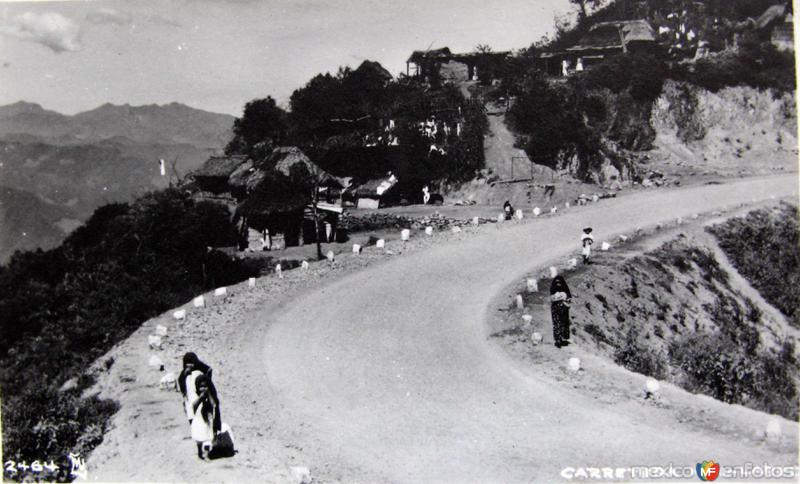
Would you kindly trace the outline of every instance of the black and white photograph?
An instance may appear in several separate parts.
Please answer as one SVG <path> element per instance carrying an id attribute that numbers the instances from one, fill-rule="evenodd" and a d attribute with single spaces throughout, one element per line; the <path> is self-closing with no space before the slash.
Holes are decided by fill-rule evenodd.
<path id="1" fill-rule="evenodd" d="M 371 484 L 496 484 L 579 482 L 798 482 L 800 478 L 800 201 L 794 1 L 772 0 L 0 0 L 0 448 L 3 482 Z"/>

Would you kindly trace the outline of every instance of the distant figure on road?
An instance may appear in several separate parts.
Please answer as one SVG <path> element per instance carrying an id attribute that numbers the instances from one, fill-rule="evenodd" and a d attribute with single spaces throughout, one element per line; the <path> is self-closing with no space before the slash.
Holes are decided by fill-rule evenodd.
<path id="1" fill-rule="evenodd" d="M 505 220 L 510 220 L 512 219 L 514 214 L 514 210 L 512 206 L 508 200 L 504 202 L 503 208 Z"/>
<path id="2" fill-rule="evenodd" d="M 214 437 L 221 429 L 219 414 L 219 403 L 216 391 L 213 384 L 208 376 L 201 374 L 195 380 L 197 394 L 197 398 L 192 402 L 192 409 L 194 416 L 191 426 L 191 433 L 192 439 L 197 443 L 198 456 L 201 460 L 207 458 L 213 447 Z"/>
<path id="3" fill-rule="evenodd" d="M 569 306 L 572 298 L 571 293 L 564 278 L 558 274 L 553 280 L 550 287 L 551 309 L 555 347 L 560 348 L 569 344 L 570 332 Z"/>
<path id="4" fill-rule="evenodd" d="M 594 241 L 594 237 L 591 235 L 592 229 L 591 227 L 587 227 L 583 229 L 583 235 L 581 236 L 582 252 L 583 260 L 584 264 L 588 264 L 591 254 L 591 246 Z"/>

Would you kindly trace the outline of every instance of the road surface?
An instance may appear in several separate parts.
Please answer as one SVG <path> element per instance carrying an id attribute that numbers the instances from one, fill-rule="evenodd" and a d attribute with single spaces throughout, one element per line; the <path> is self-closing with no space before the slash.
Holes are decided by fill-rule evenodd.
<path id="1" fill-rule="evenodd" d="M 797 195 L 797 177 L 793 175 L 671 190 L 654 190 L 610 200 L 526 224 L 506 225 L 465 240 L 400 257 L 335 280 L 317 290 L 299 295 L 275 311 L 256 312 L 252 317 L 269 328 L 258 343 L 262 349 L 264 398 L 276 407 L 274 431 L 294 434 L 312 466 L 324 466 L 334 476 L 348 482 L 508 482 L 553 481 L 566 466 L 694 465 L 710 457 L 726 464 L 750 462 L 796 463 L 795 452 L 784 452 L 732 435 L 718 435 L 659 418 L 658 412 L 622 410 L 598 405 L 591 398 L 537 375 L 536 369 L 512 360 L 487 338 L 486 313 L 494 296 L 529 272 L 578 248 L 582 226 L 591 225 L 599 242 L 613 235 L 702 212 L 776 196 Z"/>

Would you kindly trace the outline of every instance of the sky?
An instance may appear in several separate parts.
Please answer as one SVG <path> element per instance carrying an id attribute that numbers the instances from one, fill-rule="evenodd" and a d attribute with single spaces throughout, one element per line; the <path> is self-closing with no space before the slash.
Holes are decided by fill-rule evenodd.
<path id="1" fill-rule="evenodd" d="M 106 103 L 139 105 L 178 102 L 209 111 L 240 115 L 246 101 L 271 95 L 286 107 L 290 94 L 319 72 L 336 72 L 339 66 L 357 67 L 364 59 L 377 60 L 395 75 L 405 71 L 405 61 L 412 51 L 447 46 L 454 52 L 471 52 L 477 44 L 489 44 L 495 51 L 524 48 L 553 30 L 553 17 L 569 10 L 568 0 L 163 0 L 33 1 L 23 2 L 0 0 L 0 106 L 22 100 L 40 104 L 45 108 L 71 115 Z"/>

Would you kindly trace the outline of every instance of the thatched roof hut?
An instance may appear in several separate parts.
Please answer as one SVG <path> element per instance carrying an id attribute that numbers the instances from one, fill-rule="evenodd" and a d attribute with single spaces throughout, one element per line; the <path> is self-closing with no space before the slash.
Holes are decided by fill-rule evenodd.
<path id="1" fill-rule="evenodd" d="M 247 157 L 243 155 L 234 155 L 230 156 L 212 156 L 197 170 L 192 173 L 193 176 L 200 189 L 217 194 L 229 191 L 228 182 L 229 177 L 243 164 L 247 161 Z"/>
<path id="2" fill-rule="evenodd" d="M 310 199 L 310 194 L 304 190 L 286 176 L 274 170 L 270 170 L 261 173 L 257 186 L 237 205 L 236 212 L 238 216 L 246 217 L 248 226 L 261 230 L 268 227 L 272 233 L 298 233 L 302 222 L 304 210 Z"/>
<path id="3" fill-rule="evenodd" d="M 413 51 L 411 55 L 406 62 L 409 63 L 420 64 L 423 62 L 430 60 L 447 60 L 453 55 L 448 47 L 444 47 L 437 49 L 433 49 L 422 51 Z"/>
<path id="4" fill-rule="evenodd" d="M 278 173 L 289 178 L 295 178 L 295 182 L 306 184 L 313 183 L 313 179 L 318 177 L 321 186 L 327 186 L 340 187 L 341 185 L 337 178 L 331 175 L 314 163 L 298 147 L 280 147 L 274 149 L 265 159 L 258 161 L 248 161 L 238 166 L 229 177 L 228 181 L 232 194 L 240 199 L 251 196 L 249 194 L 258 190 L 260 185 L 273 173 Z"/>
<path id="5" fill-rule="evenodd" d="M 645 48 L 655 45 L 656 39 L 655 31 L 646 20 L 640 19 L 638 20 L 601 22 L 593 25 L 587 34 L 582 38 L 578 44 L 567 49 L 568 52 L 577 53 L 600 53 L 606 51 L 625 51 Z"/>

